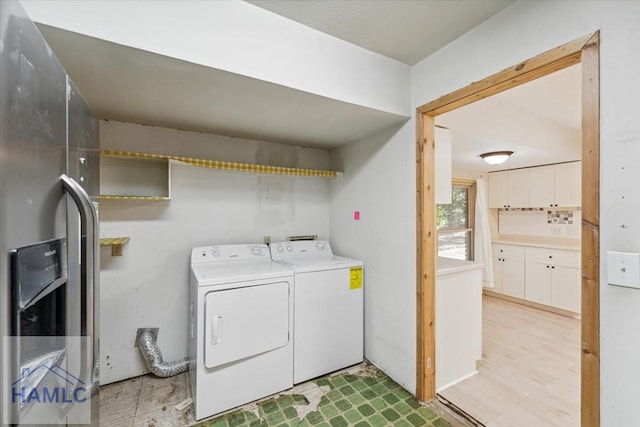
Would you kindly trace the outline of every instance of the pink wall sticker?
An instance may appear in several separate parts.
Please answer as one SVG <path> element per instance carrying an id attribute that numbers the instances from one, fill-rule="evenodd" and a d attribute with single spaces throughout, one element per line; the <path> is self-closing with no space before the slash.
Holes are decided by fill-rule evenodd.
<path id="1" fill-rule="evenodd" d="M 360 211 L 354 211 L 354 220 L 359 220 L 360 218 Z"/>

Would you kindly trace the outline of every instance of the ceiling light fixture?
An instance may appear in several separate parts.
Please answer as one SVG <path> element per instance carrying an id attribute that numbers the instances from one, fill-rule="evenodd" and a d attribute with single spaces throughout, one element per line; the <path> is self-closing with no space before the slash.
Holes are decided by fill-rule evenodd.
<path id="1" fill-rule="evenodd" d="M 494 152 L 490 152 L 481 154 L 480 157 L 487 163 L 491 165 L 498 165 L 504 163 L 513 153 L 513 151 L 498 151 Z"/>

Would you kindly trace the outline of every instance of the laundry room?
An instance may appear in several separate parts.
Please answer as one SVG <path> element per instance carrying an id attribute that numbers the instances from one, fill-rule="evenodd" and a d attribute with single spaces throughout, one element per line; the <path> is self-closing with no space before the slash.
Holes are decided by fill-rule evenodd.
<path id="1" fill-rule="evenodd" d="M 170 181 L 171 195 L 167 200 L 146 200 L 143 193 L 140 198 L 104 199 L 100 204 L 101 238 L 128 237 L 130 241 L 122 245 L 122 256 L 112 256 L 110 246 L 101 247 L 102 318 L 105 324 L 101 335 L 102 347 L 102 379 L 108 383 L 143 374 L 148 370 L 133 344 L 137 328 L 151 327 L 159 328 L 158 342 L 168 361 L 185 357 L 189 316 L 187 311 L 174 310 L 176 306 L 188 307 L 189 262 L 192 248 L 209 245 L 236 243 L 263 243 L 265 238 L 275 242 L 297 235 L 315 235 L 318 239 L 329 240 L 330 181 L 326 178 L 274 175 L 214 169 L 171 160 L 170 173 L 167 169 L 160 179 Z M 101 121 L 101 149 L 106 150 L 174 155 L 241 163 L 262 164 L 309 169 L 326 170 L 329 165 L 329 151 L 314 149 L 113 121 Z M 140 182 L 147 169 L 136 165 L 127 184 Z M 135 188 L 113 188 L 123 195 L 134 196 Z M 112 156 L 113 160 L 129 160 L 119 156 Z M 103 177 L 111 165 L 102 167 Z"/>
<path id="2" fill-rule="evenodd" d="M 606 262 L 608 255 L 639 253 L 637 109 L 628 100 L 640 93 L 634 52 L 640 6 L 633 2 L 449 1 L 148 1 L 2 0 L 2 85 L 6 85 L 5 66 L 26 80 L 0 95 L 24 109 L 44 75 L 30 56 L 8 46 L 6 15 L 38 34 L 39 53 L 58 66 L 62 77 L 46 95 L 62 104 L 66 123 L 48 126 L 58 112 L 26 116 L 40 138 L 53 139 L 53 127 L 68 135 L 63 175 L 77 172 L 77 187 L 61 179 L 66 206 L 57 207 L 55 218 L 64 210 L 78 236 L 37 235 L 32 241 L 5 245 L 5 252 L 55 238 L 67 239 L 69 253 L 96 240 L 98 255 L 83 254 L 68 272 L 85 280 L 77 292 L 86 304 L 77 310 L 86 351 L 79 358 L 103 425 L 207 425 L 215 418 L 222 425 L 415 425 L 513 425 L 513 419 L 528 420 L 524 425 L 627 425 L 640 417 L 636 376 L 640 344 L 635 338 L 640 298 L 634 283 L 617 287 L 606 273 L 626 269 Z M 502 390 L 486 396 L 471 387 L 465 409 L 446 398 L 441 376 L 451 358 L 441 353 L 444 339 L 454 346 L 464 340 L 475 356 L 470 370 L 445 382 L 452 386 L 474 377 L 486 359 L 480 326 L 487 295 L 518 314 L 535 308 L 571 321 L 570 375 L 542 378 L 555 386 L 543 397 L 522 388 L 503 399 Z M 579 74 L 582 117 L 560 136 L 566 147 L 537 132 L 540 143 L 462 153 L 483 168 L 453 162 L 451 169 L 438 160 L 436 127 L 454 129 L 446 114 L 535 79 L 568 70 Z M 517 246 L 516 262 L 529 270 L 501 282 L 506 257 L 490 255 L 474 260 L 468 245 L 475 235 L 469 223 L 443 231 L 437 200 L 438 182 L 469 196 L 466 214 L 478 193 L 476 179 L 482 177 L 491 198 L 508 184 L 500 178 L 524 169 L 533 181 L 582 200 L 517 205 L 489 200 L 489 252 Z M 47 150 L 5 150 L 8 103 L 2 103 L 0 161 L 18 164 Z M 507 150 L 513 153 L 504 167 L 485 167 L 480 153 Z M 569 383 L 572 413 L 564 418 L 554 408 Z M 509 404 L 496 413 L 483 399 L 532 401 L 532 408 Z M 484 291 L 479 275 L 482 262 L 501 275 Z M 477 143 L 482 118 L 467 118 L 466 137 Z M 72 132 L 97 141 L 94 148 L 74 151 Z M 7 375 L 0 380 L 0 419 L 8 413 Z M 10 284 L 0 281 L 0 311 L 10 311 Z M 473 299 L 451 290 L 463 283 L 473 269 Z M 573 287 L 558 299 L 550 293 L 558 276 Z M 572 252 L 556 266 L 538 249 Z M 331 301 L 315 288 L 321 283 L 341 283 Z M 92 240 L 86 230 L 86 216 L 95 211 L 99 234 Z M 530 357 L 522 364 L 560 369 L 547 359 Z M 438 252 L 438 237 L 449 232 L 451 253 Z M 505 107 L 501 118 L 517 123 L 516 106 Z M 88 111 L 70 109 L 71 94 L 82 99 Z M 82 187 L 90 198 L 82 205 L 70 190 Z M 472 338 L 440 330 L 447 322 Z M 529 295 L 524 280 L 545 284 Z M 441 258 L 457 256 L 466 258 L 443 267 Z M 561 128 L 549 120 L 535 130 Z M 537 413 L 535 407 L 544 399 L 553 401 Z M 308 283 L 311 289 L 296 292 L 296 284 Z M 91 283 L 87 268 L 99 265 Z M 0 335 L 11 335 L 6 318 Z M 91 123 L 89 131 L 78 125 L 82 118 Z M 6 358 L 0 368 L 17 370 Z M 451 287 L 437 294 L 438 282 Z M 0 343 L 2 355 L 11 347 Z"/>

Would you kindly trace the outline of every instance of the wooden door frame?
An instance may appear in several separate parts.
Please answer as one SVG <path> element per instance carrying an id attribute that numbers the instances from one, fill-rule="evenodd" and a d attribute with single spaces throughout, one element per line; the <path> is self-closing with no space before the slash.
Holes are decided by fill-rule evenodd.
<path id="1" fill-rule="evenodd" d="M 417 242 L 417 398 L 422 401 L 435 397 L 435 321 L 435 262 L 437 254 L 437 241 L 434 174 L 435 158 L 435 140 L 434 135 L 435 117 L 439 115 L 578 63 L 582 63 L 582 204 L 581 245 L 582 300 L 581 333 L 581 426 L 586 427 L 599 427 L 600 408 L 599 335 L 599 180 L 600 167 L 599 132 L 600 125 L 599 110 L 599 31 L 590 34 L 546 52 L 437 99 L 418 108 L 416 112 Z"/>

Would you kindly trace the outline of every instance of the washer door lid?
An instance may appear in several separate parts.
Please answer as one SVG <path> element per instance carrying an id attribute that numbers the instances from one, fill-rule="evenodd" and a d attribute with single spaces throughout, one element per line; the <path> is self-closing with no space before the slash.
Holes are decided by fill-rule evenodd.
<path id="1" fill-rule="evenodd" d="M 289 282 L 278 282 L 269 284 L 209 292 L 205 297 L 204 359 L 206 368 L 212 368 L 283 347 L 289 343 Z"/>

